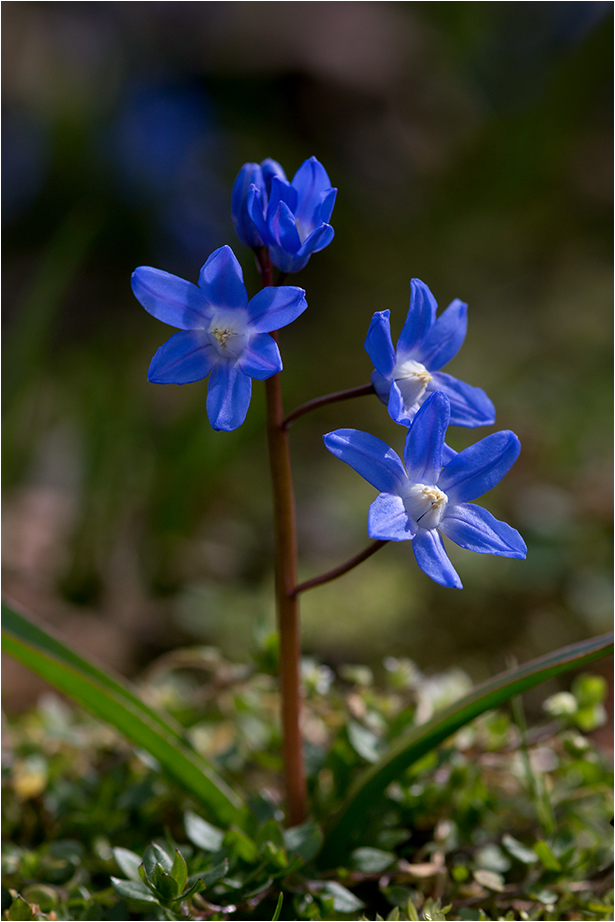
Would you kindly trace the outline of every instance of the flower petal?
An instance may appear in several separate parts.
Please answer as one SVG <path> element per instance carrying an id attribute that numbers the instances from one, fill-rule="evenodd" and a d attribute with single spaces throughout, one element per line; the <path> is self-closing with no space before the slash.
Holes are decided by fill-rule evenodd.
<path id="1" fill-rule="evenodd" d="M 398 385 L 396 381 L 391 380 L 389 385 L 388 402 L 387 406 L 389 415 L 394 422 L 409 428 L 418 409 L 418 404 L 407 407 Z M 374 382 L 374 375 L 372 375 L 372 381 L 376 389 L 376 385 Z"/>
<path id="2" fill-rule="evenodd" d="M 368 433 L 353 429 L 339 429 L 323 436 L 326 446 L 334 455 L 347 463 L 379 491 L 387 493 L 397 493 L 408 479 L 399 456 L 383 441 Z"/>
<path id="3" fill-rule="evenodd" d="M 208 303 L 216 308 L 233 309 L 246 309 L 248 299 L 240 264 L 229 246 L 223 246 L 212 253 L 201 269 L 199 279 L 199 285 Z"/>
<path id="4" fill-rule="evenodd" d="M 265 183 L 261 166 L 255 163 L 245 163 L 235 181 L 232 192 L 231 206 L 233 223 L 237 234 L 241 242 L 248 247 L 257 247 L 263 245 L 263 240 L 257 228 L 248 211 L 248 200 L 251 184 L 260 190 L 264 189 Z"/>
<path id="5" fill-rule="evenodd" d="M 276 175 L 272 177 L 270 191 L 270 195 L 267 210 L 267 220 L 269 221 L 275 213 L 280 203 L 284 202 L 293 214 L 297 203 L 297 192 L 291 184 L 287 180 Z"/>
<path id="6" fill-rule="evenodd" d="M 411 295 L 409 311 L 397 344 L 398 357 L 408 354 L 422 343 L 434 324 L 436 314 L 437 304 L 429 288 L 424 283 L 417 279 L 411 279 Z"/>
<path id="7" fill-rule="evenodd" d="M 399 541 L 412 539 L 416 533 L 417 526 L 407 513 L 403 501 L 399 495 L 388 493 L 380 493 L 374 502 L 370 506 L 368 518 L 368 534 L 372 539 Z"/>
<path id="8" fill-rule="evenodd" d="M 314 216 L 314 221 L 315 225 L 323 223 L 329 223 L 337 195 L 337 189 L 332 188 L 323 194 L 320 206 L 316 210 Z"/>
<path id="9" fill-rule="evenodd" d="M 249 190 L 247 200 L 247 210 L 250 218 L 254 223 L 259 235 L 262 239 L 265 245 L 269 245 L 271 241 L 271 237 L 265 217 L 265 210 L 264 197 L 255 185 L 251 185 Z"/>
<path id="10" fill-rule="evenodd" d="M 258 380 L 265 380 L 278 372 L 282 370 L 282 362 L 278 346 L 272 337 L 267 333 L 257 333 L 250 340 L 249 344 L 243 351 L 237 362 L 238 366 L 245 375 Z"/>
<path id="11" fill-rule="evenodd" d="M 141 266 L 134 271 L 131 278 L 132 289 L 137 299 L 148 312 L 159 320 L 183 330 L 203 328 L 207 325 L 209 319 L 207 305 L 201 292 L 197 286 L 172 274 L 151 267 Z"/>
<path id="12" fill-rule="evenodd" d="M 323 200 L 323 194 L 331 189 L 331 183 L 325 169 L 315 157 L 309 157 L 299 168 L 292 179 L 292 186 L 298 191 L 298 203 L 294 213 L 300 225 L 312 225 L 316 210 L 321 206 Z"/>
<path id="13" fill-rule="evenodd" d="M 271 237 L 279 247 L 289 254 L 294 254 L 299 250 L 301 243 L 294 216 L 287 204 L 282 201 L 280 201 L 274 214 L 268 218 L 268 224 Z"/>
<path id="14" fill-rule="evenodd" d="M 457 454 L 443 469 L 438 484 L 446 493 L 453 504 L 470 501 L 480 496 L 497 484 L 508 471 L 519 455 L 521 445 L 516 435 L 509 431 L 501 431 L 488 436 Z"/>
<path id="15" fill-rule="evenodd" d="M 525 558 L 527 553 L 526 545 L 518 531 L 506 523 L 496 519 L 492 514 L 482 507 L 471 504 L 463 503 L 449 507 L 439 526 L 442 532 L 461 547 L 479 553 L 518 558 Z"/>
<path id="16" fill-rule="evenodd" d="M 335 235 L 334 229 L 328 224 L 321 224 L 304 240 L 296 255 L 300 258 L 307 254 L 308 256 L 323 249 L 331 243 Z"/>
<path id="17" fill-rule="evenodd" d="M 236 363 L 228 362 L 221 362 L 213 369 L 209 382 L 209 387 L 207 399 L 207 413 L 213 429 L 219 431 L 231 431 L 239 427 L 244 421 L 249 406 L 251 394 L 251 378 L 241 372 Z"/>
<path id="18" fill-rule="evenodd" d="M 494 405 L 483 389 L 470 385 L 442 372 L 435 372 L 428 387 L 429 391 L 439 390 L 445 393 L 449 399 L 451 410 L 450 424 L 460 426 L 472 428 L 484 425 L 492 425 L 495 421 L 496 414 Z"/>
<path id="19" fill-rule="evenodd" d="M 286 326 L 302 314 L 307 307 L 304 289 L 292 286 L 283 286 L 279 287 L 266 287 L 251 299 L 248 305 L 248 312 L 250 319 L 250 328 L 258 332 L 268 333 Z"/>
<path id="20" fill-rule="evenodd" d="M 451 588 L 463 588 L 459 577 L 446 553 L 440 536 L 436 530 L 419 528 L 418 532 L 413 541 L 413 548 L 416 560 L 421 570 L 433 580 L 443 586 Z"/>
<path id="21" fill-rule="evenodd" d="M 286 175 L 284 170 L 278 162 L 270 158 L 266 158 L 260 164 L 267 194 L 269 195 L 271 188 L 273 178 L 276 176 L 286 181 Z"/>
<path id="22" fill-rule="evenodd" d="M 365 342 L 365 348 L 374 365 L 375 369 L 385 378 L 391 376 L 396 362 L 396 354 L 392 343 L 389 318 L 391 314 L 389 310 L 374 313 L 370 324 Z"/>
<path id="23" fill-rule="evenodd" d="M 456 298 L 440 316 L 416 351 L 416 358 L 431 371 L 437 371 L 451 360 L 461 348 L 467 332 L 467 304 Z"/>
<path id="24" fill-rule="evenodd" d="M 191 383 L 202 379 L 206 377 L 219 360 L 219 356 L 201 331 L 182 331 L 175 334 L 158 349 L 151 361 L 148 372 L 148 380 L 153 383 L 168 384 L 168 383 L 181 384 Z"/>
<path id="25" fill-rule="evenodd" d="M 437 392 L 427 398 L 414 417 L 406 438 L 404 449 L 404 458 L 409 478 L 417 483 L 437 484 L 441 472 L 444 441 L 450 415 L 448 399 L 444 394 Z"/>

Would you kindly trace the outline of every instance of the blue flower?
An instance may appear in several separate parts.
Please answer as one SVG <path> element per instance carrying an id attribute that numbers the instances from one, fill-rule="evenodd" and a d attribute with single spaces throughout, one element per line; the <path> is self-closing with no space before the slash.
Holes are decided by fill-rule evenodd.
<path id="1" fill-rule="evenodd" d="M 387 405 L 391 417 L 399 423 L 409 427 L 420 406 L 431 392 L 440 391 L 446 394 L 450 402 L 450 424 L 467 427 L 490 425 L 495 421 L 495 408 L 483 390 L 469 385 L 439 370 L 457 354 L 465 338 L 467 327 L 467 305 L 458 299 L 454 300 L 436 321 L 437 304 L 428 287 L 416 278 L 411 283 L 411 297 L 409 311 L 395 350 L 392 343 L 389 320 L 390 310 L 374 313 L 364 345 L 375 367 L 371 380 L 378 396 Z"/>
<path id="2" fill-rule="evenodd" d="M 334 230 L 328 223 L 334 206 L 337 189 L 332 188 L 327 173 L 315 157 L 311 157 L 301 165 L 290 183 L 275 161 L 264 161 L 261 165 L 262 176 L 259 183 L 258 164 L 247 164 L 240 173 L 235 184 L 233 200 L 234 221 L 240 237 L 252 246 L 259 245 L 250 241 L 259 239 L 268 247 L 272 263 L 284 273 L 294 273 L 305 267 L 312 253 L 324 249 L 333 240 Z M 274 172 L 271 166 L 265 176 L 264 163 L 274 164 L 281 172 Z M 252 224 L 245 219 L 246 209 Z M 250 175 L 254 178 L 248 187 Z"/>
<path id="3" fill-rule="evenodd" d="M 272 180 L 276 176 L 286 182 L 286 175 L 280 164 L 269 158 L 259 163 L 246 163 L 239 172 L 233 187 L 231 204 L 233 223 L 237 234 L 242 243 L 249 247 L 254 248 L 263 246 L 264 242 L 255 223 L 250 216 L 248 209 L 248 200 L 252 184 L 259 194 L 264 209 L 266 209 L 270 196 Z"/>
<path id="4" fill-rule="evenodd" d="M 412 540 L 414 553 L 419 567 L 436 582 L 447 587 L 462 588 L 461 582 L 446 553 L 438 530 L 460 546 L 476 552 L 518 558 L 526 557 L 526 546 L 518 532 L 507 524 L 496 519 L 485 509 L 470 502 L 496 485 L 510 468 L 520 453 L 520 444 L 513 432 L 505 431 L 494 433 L 455 455 L 443 465 L 445 432 L 449 421 L 449 401 L 444 394 L 436 392 L 427 399 L 415 416 L 406 438 L 404 452 L 405 466 L 395 452 L 381 440 L 367 433 L 352 429 L 337 430 L 324 436 L 326 447 L 336 456 L 346 462 L 381 492 L 369 509 L 368 532 L 373 539 L 396 541 Z"/>
<path id="5" fill-rule="evenodd" d="M 294 321 L 307 307 L 303 289 L 290 286 L 265 288 L 248 301 L 241 267 L 229 246 L 222 246 L 211 255 L 201 269 L 198 286 L 166 272 L 149 267 L 138 267 L 132 275 L 132 290 L 145 309 L 158 319 L 180 329 L 154 355 L 148 371 L 148 380 L 155 383 L 185 384 L 203 379 L 211 372 L 207 401 L 207 414 L 214 430 L 231 431 L 240 426 L 246 417 L 251 395 L 251 379 L 265 380 L 283 369 L 278 345 L 269 333 Z"/>

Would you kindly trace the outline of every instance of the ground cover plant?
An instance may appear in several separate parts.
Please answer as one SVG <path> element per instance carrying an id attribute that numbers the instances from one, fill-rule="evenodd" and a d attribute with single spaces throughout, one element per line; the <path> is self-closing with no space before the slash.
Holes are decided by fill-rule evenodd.
<path id="1" fill-rule="evenodd" d="M 169 716 L 121 680 L 82 657 L 38 623 L 10 606 L 4 613 L 5 650 L 126 736 L 153 773 L 139 788 L 151 808 L 157 776 L 171 776 L 207 818 L 190 809 L 182 822 L 191 850 L 181 852 L 177 816 L 137 850 L 126 844 L 104 846 L 124 876 L 111 878 L 112 891 L 130 904 L 146 903 L 155 918 L 334 918 L 394 905 L 393 917 L 446 918 L 446 912 L 475 913 L 474 904 L 495 893 L 480 912 L 500 912 L 497 894 L 524 896 L 503 909 L 530 918 L 578 911 L 575 894 L 592 893 L 582 911 L 611 913 L 586 869 L 599 876 L 607 865 L 605 853 L 578 831 L 563 807 L 559 826 L 554 806 L 567 804 L 566 777 L 586 781 L 577 762 L 595 765 L 580 734 L 556 736 L 542 763 L 533 766 L 519 696 L 525 690 L 612 652 L 612 635 L 591 638 L 507 670 L 459 696 L 436 712 L 411 664 L 387 658 L 387 668 L 411 698 L 379 696 L 364 669 L 345 671 L 356 690 L 342 705 L 317 690 L 330 683 L 322 666 L 302 667 L 299 599 L 306 593 L 343 576 L 393 542 L 409 542 L 423 576 L 448 590 L 463 590 L 462 581 L 446 551 L 442 534 L 464 550 L 524 561 L 527 546 L 519 532 L 475 502 L 500 482 L 520 455 L 520 440 L 509 429 L 490 433 L 457 453 L 446 441 L 449 425 L 471 429 L 494 424 L 495 408 L 485 392 L 440 370 L 458 353 L 466 336 L 468 305 L 456 298 L 441 314 L 430 288 L 418 278 L 410 281 L 410 305 L 395 348 L 390 335 L 390 310 L 374 312 L 364 345 L 373 366 L 371 383 L 309 400 L 288 414 L 284 412 L 278 332 L 309 309 L 305 290 L 286 282 L 334 239 L 330 221 L 337 192 L 320 162 L 313 156 L 300 166 L 291 182 L 273 159 L 244 165 L 234 185 L 231 207 L 238 238 L 253 251 L 263 286 L 250 298 L 239 262 L 229 245 L 217 248 L 203 263 L 197 285 L 159 269 L 141 265 L 132 275 L 133 294 L 151 315 L 179 330 L 153 356 L 147 378 L 156 384 L 187 385 L 208 378 L 206 413 L 219 439 L 242 426 L 249 411 L 253 380 L 264 381 L 273 502 L 277 634 L 268 641 L 277 687 L 257 675 L 242 699 L 233 670 L 216 690 L 242 733 L 253 737 L 257 784 L 233 743 L 225 757 L 212 760 L 207 742 L 199 746 L 199 733 L 215 736 L 217 720 L 193 726 L 187 718 Z M 298 549 L 289 428 L 301 417 L 326 405 L 374 397 L 385 405 L 396 450 L 370 433 L 344 427 L 324 434 L 324 446 L 378 490 L 367 515 L 368 546 L 343 563 L 300 583 L 298 576 Z M 463 745 L 437 748 L 478 718 L 483 722 L 468 731 L 482 756 L 495 748 L 520 759 L 539 828 L 529 829 L 518 821 L 529 809 L 491 801 L 483 770 L 474 779 Z M 549 699 L 547 710 L 590 728 L 599 721 L 603 685 L 598 677 L 580 676 L 571 694 Z M 85 919 L 100 911 L 100 899 L 30 888 L 24 896 L 14 882 L 6 892 L 8 918 L 29 917 L 41 903 L 76 900 Z M 40 858 L 61 863 L 71 881 L 81 846 L 68 838 Z M 542 776 L 561 762 L 566 768 L 562 791 L 555 796 Z M 16 794 L 25 792 L 45 758 L 35 751 Z M 517 741 L 507 718 L 483 716 L 513 700 Z M 313 681 L 321 711 L 305 709 L 303 690 Z M 599 769 L 585 784 L 602 797 L 603 772 Z M 455 858 L 450 875 L 458 890 L 446 891 L 448 847 Z M 284 778 L 281 788 L 268 793 L 267 770 Z M 8 862 L 14 873 L 25 873 L 19 849 Z M 407 842 L 424 823 L 429 841 Z M 496 747 L 489 735 L 495 725 L 504 737 Z M 520 863 L 527 872 L 520 887 L 514 873 Z M 473 859 L 463 863 L 464 835 Z M 115 897 L 110 895 L 110 919 L 118 909 Z M 280 729 L 271 730 L 279 706 Z M 426 890 L 407 885 L 424 880 Z M 116 806 L 112 791 L 106 809 Z M 592 857 L 582 857 L 586 841 Z"/>
<path id="2" fill-rule="evenodd" d="M 154 662 L 139 684 L 139 694 L 177 719 L 197 751 L 245 793 L 250 810 L 240 825 L 218 826 L 200 801 L 174 782 L 146 752 L 127 743 L 115 730 L 51 695 L 6 727 L 3 785 L 3 915 L 12 919 L 469 919 L 612 919 L 611 769 L 586 733 L 603 720 L 604 679 L 587 673 L 577 675 L 568 691 L 555 692 L 543 702 L 543 718 L 527 731 L 520 703 L 487 712 L 399 775 L 388 787 L 377 814 L 366 820 L 362 842 L 349 850 L 341 864 L 323 868 L 318 857 L 328 816 L 340 806 L 351 778 L 374 761 L 390 741 L 467 691 L 470 679 L 458 670 L 425 677 L 411 661 L 387 657 L 379 684 L 368 667 L 349 664 L 337 672 L 307 657 L 302 663 L 308 784 L 314 817 L 293 830 L 284 828 L 278 702 L 271 638 L 263 638 L 251 664 L 231 664 L 212 648 L 181 649 Z"/>

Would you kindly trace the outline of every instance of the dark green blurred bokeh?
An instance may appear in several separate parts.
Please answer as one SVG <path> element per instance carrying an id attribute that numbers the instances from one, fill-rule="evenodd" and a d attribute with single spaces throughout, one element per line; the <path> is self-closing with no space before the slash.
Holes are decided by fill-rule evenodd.
<path id="1" fill-rule="evenodd" d="M 304 596 L 304 646 L 333 662 L 355 660 L 377 665 L 385 654 L 410 655 L 426 670 L 460 665 L 476 679 L 504 667 L 508 654 L 521 660 L 608 628 L 611 603 L 612 4 L 592 2 L 352 2 L 13 3 L 3 5 L 4 96 L 3 151 L 5 341 L 4 356 L 5 591 L 66 630 L 79 642 L 128 673 L 177 643 L 209 642 L 240 658 L 254 642 L 254 626 L 272 623 L 272 544 L 262 385 L 256 384 L 247 423 L 234 434 L 213 433 L 205 415 L 206 382 L 180 387 L 147 384 L 148 360 L 173 331 L 147 315 L 130 293 L 129 275 L 137 265 L 152 265 L 194 280 L 210 251 L 229 242 L 242 262 L 250 292 L 259 286 L 252 256 L 234 238 L 230 214 L 231 183 L 243 162 L 275 157 L 290 174 L 311 154 L 321 159 L 339 193 L 333 216 L 336 238 L 295 280 L 307 289 L 309 311 L 282 334 L 287 409 L 320 394 L 368 382 L 371 366 L 362 346 L 373 310 L 391 309 L 395 334 L 406 316 L 411 276 L 428 282 L 442 308 L 457 296 L 471 305 L 466 346 L 446 370 L 488 391 L 498 410 L 497 427 L 516 430 L 524 448 L 511 474 L 483 503 L 522 532 L 530 549 L 525 563 L 450 550 L 465 586 L 463 592 L 440 588 L 418 571 L 409 545 L 389 546 L 350 576 Z M 337 426 L 367 429 L 401 450 L 403 434 L 373 397 L 320 410 L 296 423 L 292 433 L 304 579 L 342 561 L 366 545 L 366 515 L 374 490 L 322 448 L 321 434 Z M 459 449 L 492 430 L 456 430 L 448 441 Z"/>

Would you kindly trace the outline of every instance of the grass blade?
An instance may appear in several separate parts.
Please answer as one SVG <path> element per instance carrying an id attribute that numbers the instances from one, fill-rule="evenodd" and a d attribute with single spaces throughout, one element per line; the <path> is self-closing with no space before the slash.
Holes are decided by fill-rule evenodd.
<path id="1" fill-rule="evenodd" d="M 354 834 L 364 825 L 366 813 L 389 784 L 403 771 L 477 716 L 502 704 L 513 697 L 551 677 L 571 669 L 580 667 L 613 651 L 613 634 L 608 634 L 565 647 L 522 665 L 506 671 L 484 682 L 423 725 L 413 728 L 402 735 L 377 762 L 364 771 L 354 782 L 345 801 L 330 823 L 318 862 L 327 867 L 339 865 L 352 842 Z"/>
<path id="2" fill-rule="evenodd" d="M 110 723 L 136 745 L 147 751 L 161 764 L 163 768 L 204 804 L 222 824 L 237 823 L 244 803 L 201 757 L 187 746 L 159 715 L 146 706 L 124 685 L 113 679 L 20 615 L 7 608 L 5 616 L 8 622 L 3 626 L 3 649 L 97 717 Z"/>

